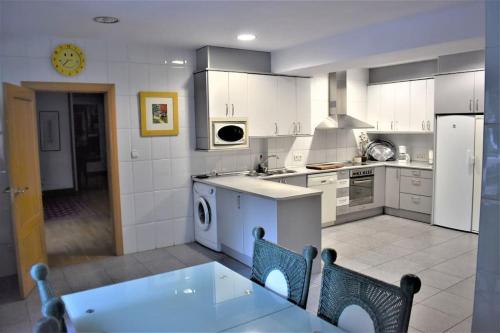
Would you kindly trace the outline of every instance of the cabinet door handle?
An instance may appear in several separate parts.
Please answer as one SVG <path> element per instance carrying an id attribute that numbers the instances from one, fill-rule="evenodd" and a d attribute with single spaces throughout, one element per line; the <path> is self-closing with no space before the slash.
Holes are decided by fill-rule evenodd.
<path id="1" fill-rule="evenodd" d="M 430 131 L 430 122 L 428 119 L 427 124 L 427 130 Z"/>
<path id="2" fill-rule="evenodd" d="M 377 121 L 376 124 L 376 128 L 378 131 L 379 127 L 379 121 Z"/>
<path id="3" fill-rule="evenodd" d="M 234 104 L 230 104 L 232 105 L 232 116 L 234 116 Z"/>
<path id="4" fill-rule="evenodd" d="M 412 196 L 412 201 L 415 203 L 420 203 L 420 197 L 414 196 Z"/>
<path id="5" fill-rule="evenodd" d="M 420 176 L 420 172 L 418 171 L 412 171 L 412 174 L 415 176 Z"/>
<path id="6" fill-rule="evenodd" d="M 237 198 L 237 208 L 240 209 L 241 207 L 241 202 L 240 195 L 238 195 Z"/>
<path id="7" fill-rule="evenodd" d="M 393 125 L 393 121 L 391 121 L 391 130 L 395 129 L 393 128 L 394 126 Z"/>
<path id="8" fill-rule="evenodd" d="M 227 117 L 229 113 L 228 108 L 228 104 L 227 103 L 225 104 L 226 108 L 226 117 Z"/>
<path id="9" fill-rule="evenodd" d="M 419 186 L 421 185 L 421 181 L 416 179 L 413 179 L 412 182 L 413 185 Z"/>
<path id="10" fill-rule="evenodd" d="M 298 133 L 301 133 L 301 122 L 298 122 Z"/>
<path id="11" fill-rule="evenodd" d="M 423 119 L 422 124 L 422 130 L 425 130 L 425 122 Z"/>
<path id="12" fill-rule="evenodd" d="M 472 111 L 472 99 L 470 99 L 469 102 L 469 111 Z"/>
<path id="13" fill-rule="evenodd" d="M 277 122 L 273 123 L 275 124 L 275 133 L 277 136 L 278 132 L 278 127 Z"/>
<path id="14" fill-rule="evenodd" d="M 479 112 L 479 99 L 476 99 L 476 111 Z"/>
<path id="15" fill-rule="evenodd" d="M 293 133 L 294 135 L 297 134 L 297 125 L 294 121 L 293 123 Z"/>

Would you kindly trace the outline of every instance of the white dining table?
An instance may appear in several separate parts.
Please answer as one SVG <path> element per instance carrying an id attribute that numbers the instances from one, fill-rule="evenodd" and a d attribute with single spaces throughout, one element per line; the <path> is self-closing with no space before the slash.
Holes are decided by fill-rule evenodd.
<path id="1" fill-rule="evenodd" d="M 67 322 L 70 329 L 80 333 L 87 332 L 267 332 L 330 332 L 339 333 L 343 331 L 339 328 L 317 317 L 276 294 L 242 276 L 217 262 L 212 262 L 178 270 L 62 296 L 66 309 Z"/>

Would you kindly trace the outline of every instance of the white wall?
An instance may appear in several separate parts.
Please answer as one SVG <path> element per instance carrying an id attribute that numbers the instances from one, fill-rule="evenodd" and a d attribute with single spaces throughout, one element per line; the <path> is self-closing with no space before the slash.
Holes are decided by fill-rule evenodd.
<path id="1" fill-rule="evenodd" d="M 59 151 L 40 151 L 40 172 L 42 187 L 42 191 L 61 189 L 69 189 L 73 188 L 73 176 L 72 153 L 70 127 L 70 122 L 69 97 L 67 93 L 53 93 L 45 92 L 36 94 L 36 105 L 38 113 L 42 111 L 58 111 L 59 115 L 59 125 L 60 147 Z"/>
<path id="2" fill-rule="evenodd" d="M 0 39 L 0 81 L 18 84 L 24 80 L 114 83 L 116 87 L 122 218 L 125 252 L 129 253 L 193 241 L 191 174 L 204 173 L 214 169 L 225 171 L 248 169 L 256 165 L 258 156 L 267 149 L 262 140 L 251 140 L 250 150 L 239 152 L 208 153 L 194 151 L 195 145 L 193 83 L 192 77 L 195 55 L 193 50 L 174 49 L 163 46 L 151 46 L 110 41 L 38 37 L 32 40 Z M 177 91 L 179 99 L 180 133 L 174 137 L 141 137 L 139 129 L 138 91 Z M 63 77 L 53 70 L 50 63 L 50 53 L 55 46 L 63 42 L 72 42 L 82 47 L 87 57 L 87 68 L 81 75 L 71 78 Z M 14 273 L 10 218 L 8 196 L 1 194 L 0 201 L 0 276 Z M 6 169 L 3 144 L 0 149 L 0 171 Z M 0 189 L 8 185 L 8 178 L 0 172 Z M 187 60 L 187 64 L 182 66 L 170 64 L 173 59 Z M 131 160 L 131 149 L 138 150 L 139 158 Z M 3 103 L 0 103 L 0 121 L 3 121 Z M 4 133 L 0 132 L 0 144 Z"/>

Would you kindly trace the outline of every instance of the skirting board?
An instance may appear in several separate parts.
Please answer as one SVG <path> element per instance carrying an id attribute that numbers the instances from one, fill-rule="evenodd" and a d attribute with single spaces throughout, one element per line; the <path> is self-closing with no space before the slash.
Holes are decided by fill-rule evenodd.
<path id="1" fill-rule="evenodd" d="M 391 208 L 389 207 L 384 207 L 384 214 L 400 217 L 409 219 L 426 223 L 431 223 L 431 215 L 422 213 L 404 210 Z"/>
<path id="2" fill-rule="evenodd" d="M 366 210 L 351 213 L 340 215 L 336 217 L 335 225 L 341 224 L 343 223 L 355 221 L 375 216 L 382 215 L 384 212 L 383 207 L 379 207 Z"/>
<path id="3" fill-rule="evenodd" d="M 249 267 L 252 267 L 252 258 L 238 252 L 223 244 L 221 244 L 221 249 L 223 253 L 235 259 L 240 262 Z"/>

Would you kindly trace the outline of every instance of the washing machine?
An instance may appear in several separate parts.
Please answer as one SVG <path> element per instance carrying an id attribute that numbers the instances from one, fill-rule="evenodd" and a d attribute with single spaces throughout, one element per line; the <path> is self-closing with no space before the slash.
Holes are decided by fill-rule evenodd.
<path id="1" fill-rule="evenodd" d="M 217 224 L 216 201 L 216 188 L 199 182 L 194 182 L 193 187 L 194 210 L 195 236 L 195 240 L 199 243 L 215 251 L 221 251 L 220 238 Z"/>

